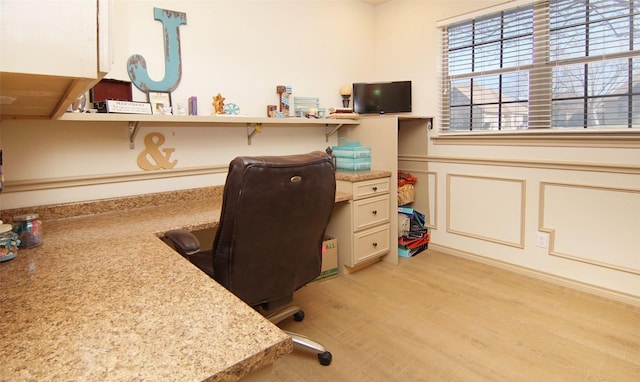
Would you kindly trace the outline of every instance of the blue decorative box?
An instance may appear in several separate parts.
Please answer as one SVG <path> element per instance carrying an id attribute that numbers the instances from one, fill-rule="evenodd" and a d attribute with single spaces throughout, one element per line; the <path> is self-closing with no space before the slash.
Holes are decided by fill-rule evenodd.
<path id="1" fill-rule="evenodd" d="M 371 146 L 362 146 L 359 141 L 350 142 L 345 138 L 339 138 L 339 146 L 332 146 L 333 155 L 335 158 L 336 164 L 336 168 L 340 170 L 350 170 L 352 171 L 371 170 Z"/>
<path id="2" fill-rule="evenodd" d="M 341 170 L 361 171 L 366 170 L 371 170 L 371 162 L 370 158 L 364 158 L 354 159 L 348 158 L 336 157 L 336 169 Z"/>

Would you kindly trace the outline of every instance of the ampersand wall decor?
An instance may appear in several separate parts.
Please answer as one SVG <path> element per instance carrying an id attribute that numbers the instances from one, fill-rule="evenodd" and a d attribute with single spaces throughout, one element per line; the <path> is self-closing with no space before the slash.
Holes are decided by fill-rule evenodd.
<path id="1" fill-rule="evenodd" d="M 144 141 L 145 149 L 137 156 L 137 163 L 140 168 L 144 170 L 148 170 L 169 169 L 174 167 L 178 161 L 176 160 L 171 161 L 171 156 L 175 149 L 173 148 L 169 148 L 159 149 L 165 143 L 165 138 L 163 134 L 154 132 L 145 136 Z"/>

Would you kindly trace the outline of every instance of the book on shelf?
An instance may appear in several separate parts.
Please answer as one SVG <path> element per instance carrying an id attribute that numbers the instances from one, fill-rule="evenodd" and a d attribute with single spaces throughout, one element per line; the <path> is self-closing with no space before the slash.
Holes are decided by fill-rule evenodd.
<path id="1" fill-rule="evenodd" d="M 398 208 L 398 213 L 404 215 L 409 220 L 408 229 L 398 239 L 398 252 L 400 257 L 412 257 L 427 249 L 430 238 L 427 228 L 424 226 L 425 222 L 425 215 L 410 207 L 402 206 Z"/>
<path id="2" fill-rule="evenodd" d="M 425 220 L 426 218 L 424 214 L 410 207 L 406 206 L 399 206 L 398 209 L 398 213 L 400 213 L 406 215 L 410 219 L 412 223 L 420 226 L 424 229 Z"/>
<path id="3" fill-rule="evenodd" d="M 428 248 L 428 243 L 424 243 L 424 244 L 414 248 L 410 248 L 398 247 L 398 255 L 402 257 L 412 257 L 420 253 Z"/>

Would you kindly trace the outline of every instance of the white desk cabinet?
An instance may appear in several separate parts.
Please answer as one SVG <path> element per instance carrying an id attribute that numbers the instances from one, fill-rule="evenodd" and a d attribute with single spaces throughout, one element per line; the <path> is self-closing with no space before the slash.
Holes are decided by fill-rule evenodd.
<path id="1" fill-rule="evenodd" d="M 3 118 L 56 118 L 64 113 L 73 100 L 86 91 L 102 77 L 109 70 L 110 58 L 101 61 L 100 55 L 105 56 L 108 47 L 109 15 L 109 4 L 108 0 L 80 1 L 34 1 L 2 0 L 0 16 L 0 44 L 2 51 L 0 58 L 0 91 L 2 95 L 1 112 Z"/>
<path id="2" fill-rule="evenodd" d="M 341 176 L 339 171 L 337 178 L 336 191 L 352 194 L 353 199 L 346 203 L 340 203 L 336 205 L 330 224 L 327 230 L 328 234 L 338 239 L 338 246 L 339 266 L 341 271 L 350 271 L 359 269 L 378 260 L 389 253 L 391 247 L 390 206 L 390 177 L 388 172 L 375 172 L 360 177 L 357 172 L 353 173 L 353 180 L 343 180 L 349 179 L 349 175 Z"/>
<path id="3" fill-rule="evenodd" d="M 433 201 L 429 196 L 429 175 L 427 171 L 427 158 L 428 130 L 432 124 L 432 117 L 423 117 L 408 115 L 385 115 L 383 116 L 361 116 L 357 126 L 343 126 L 338 133 L 339 137 L 371 147 L 371 167 L 379 172 L 387 172 L 385 193 L 389 194 L 388 207 L 390 212 L 389 225 L 389 248 L 387 254 L 373 254 L 363 249 L 370 236 L 361 239 L 361 246 L 343 256 L 345 266 L 351 265 L 361 267 L 378 259 L 391 264 L 398 264 L 398 253 L 397 240 L 398 230 L 397 207 L 397 169 L 409 170 L 419 178 L 416 188 L 416 201 L 411 205 L 425 214 L 433 210 L 430 205 Z M 382 193 L 381 189 L 374 190 L 365 175 L 356 173 L 350 188 L 355 200 L 347 207 L 354 209 L 357 202 L 367 197 L 373 197 Z M 353 226 L 351 232 L 358 237 L 365 232 L 373 234 L 374 227 L 366 228 Z M 347 237 L 347 246 L 355 247 L 354 237 Z M 334 215 L 349 214 L 340 206 Z M 430 218 L 429 224 L 432 225 L 435 221 L 432 214 L 427 214 Z M 344 246 L 339 239 L 338 244 L 339 254 Z M 339 187 L 348 187 L 340 181 Z M 377 241 L 379 249 L 382 241 Z M 380 228 L 383 224 L 375 226 Z"/>

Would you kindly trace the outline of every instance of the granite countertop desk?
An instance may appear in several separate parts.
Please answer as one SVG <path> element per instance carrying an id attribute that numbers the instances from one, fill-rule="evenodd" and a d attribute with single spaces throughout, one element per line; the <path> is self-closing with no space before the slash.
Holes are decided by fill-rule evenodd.
<path id="1" fill-rule="evenodd" d="M 4 218 L 28 212 L 39 213 L 43 224 L 42 246 L 20 250 L 15 259 L 0 263 L 0 360 L 0 380 L 85 380 L 118 381 L 126 380 L 235 381 L 272 363 L 282 355 L 292 351 L 292 341 L 286 334 L 190 263 L 159 239 L 167 230 L 179 228 L 196 230 L 216 227 L 219 220 L 222 186 L 203 189 L 66 205 L 36 207 L 2 212 Z M 375 171 L 352 179 L 358 180 L 380 177 Z M 336 202 L 351 200 L 350 194 L 337 193 Z M 340 173 L 337 179 L 350 179 L 350 173 Z"/>
<path id="2" fill-rule="evenodd" d="M 46 219 L 61 212 L 57 209 L 39 210 L 43 223 L 43 243 L 39 247 L 19 250 L 15 259 L 0 263 L 0 333 L 2 337 L 0 348 L 0 380 L 77 381 L 204 381 L 234 381 L 272 363 L 280 356 L 292 351 L 292 342 L 287 335 L 175 252 L 159 238 L 166 231 L 175 228 L 199 229 L 216 227 L 220 212 L 220 198 L 216 201 L 192 200 L 154 207 L 136 208 L 121 212 L 89 214 L 70 218 Z M 110 210 L 112 206 L 97 207 Z"/>

